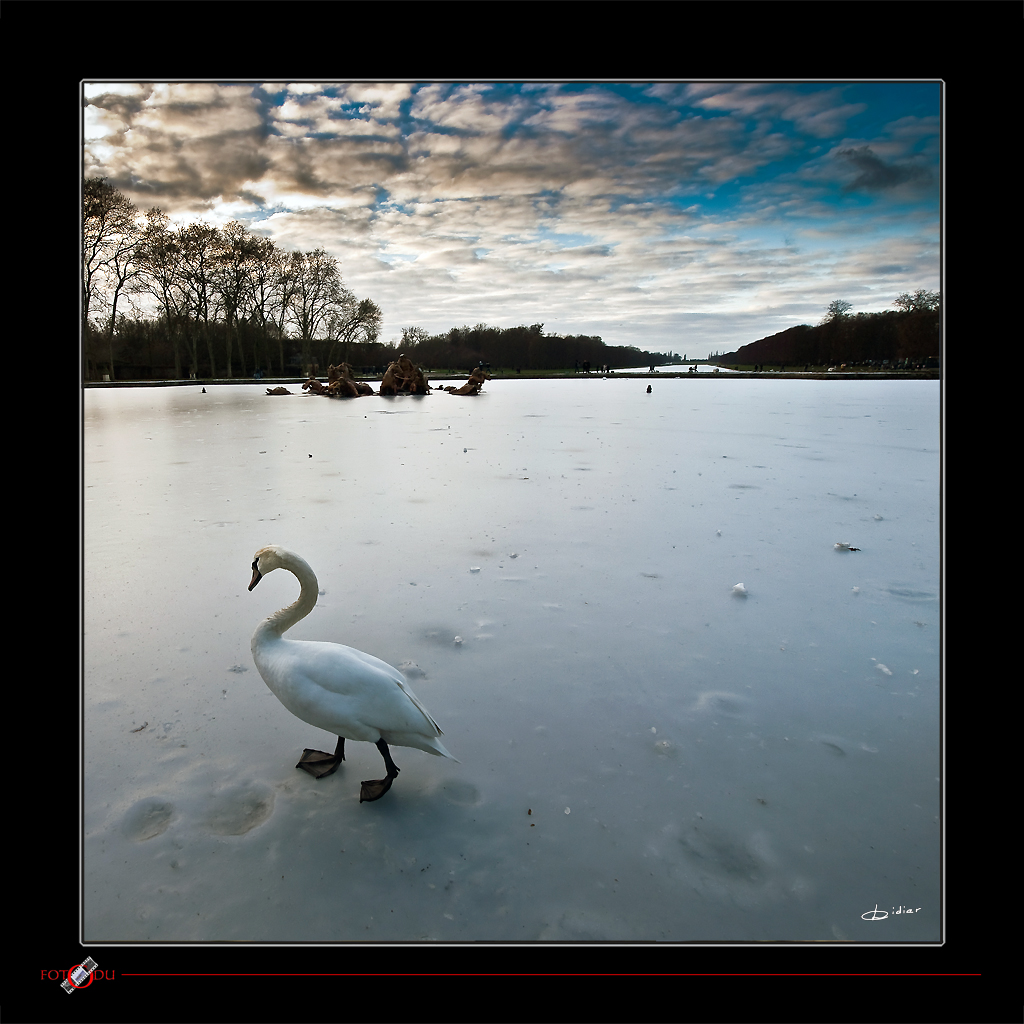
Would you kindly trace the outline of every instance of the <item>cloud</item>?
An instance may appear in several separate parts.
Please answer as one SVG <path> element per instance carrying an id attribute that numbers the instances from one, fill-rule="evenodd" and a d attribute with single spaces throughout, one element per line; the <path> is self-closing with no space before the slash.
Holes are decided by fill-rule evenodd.
<path id="1" fill-rule="evenodd" d="M 843 294 L 862 308 L 906 266 L 915 286 L 936 287 L 938 116 L 920 107 L 920 92 L 903 108 L 898 84 L 885 88 L 884 117 L 857 120 L 866 107 L 843 84 L 715 83 L 267 83 L 257 85 L 204 83 L 94 83 L 85 87 L 85 174 L 105 176 L 143 208 L 160 204 L 178 224 L 201 218 L 219 224 L 235 216 L 289 249 L 325 248 L 340 259 L 346 284 L 383 306 L 385 338 L 411 323 L 440 331 L 455 322 L 535 322 L 603 334 L 611 344 L 672 345 L 672 323 L 704 324 L 721 349 L 723 332 L 740 331 L 732 347 L 800 321 L 778 324 L 779 315 L 816 322 L 843 272 Z M 868 123 L 885 126 L 861 137 L 851 130 Z M 900 218 L 880 215 L 899 201 Z M 761 309 L 766 327 L 750 327 Z"/>
<path id="2" fill-rule="evenodd" d="M 703 109 L 721 111 L 748 117 L 770 117 L 792 122 L 799 131 L 817 138 L 833 137 L 843 131 L 848 120 L 866 109 L 866 103 L 846 103 L 842 98 L 842 87 L 815 90 L 811 92 L 771 84 L 755 83 L 726 84 L 712 83 L 708 84 L 692 84 L 683 88 L 681 96 L 693 106 Z"/>
<path id="3" fill-rule="evenodd" d="M 854 180 L 843 186 L 843 192 L 849 192 L 857 190 L 876 191 L 891 189 L 908 182 L 930 182 L 932 174 L 925 168 L 910 164 L 887 164 L 877 157 L 868 146 L 845 148 L 836 151 L 836 159 L 844 161 L 851 165 L 859 172 Z"/>

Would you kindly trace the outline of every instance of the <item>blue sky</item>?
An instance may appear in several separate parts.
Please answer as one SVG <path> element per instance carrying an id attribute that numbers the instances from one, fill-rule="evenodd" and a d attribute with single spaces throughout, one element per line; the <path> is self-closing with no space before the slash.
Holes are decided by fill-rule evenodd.
<path id="1" fill-rule="evenodd" d="M 84 83 L 84 174 L 105 176 L 143 209 L 159 205 L 176 223 L 241 221 L 289 249 L 325 248 L 339 259 L 345 285 L 382 306 L 384 341 L 415 325 L 433 332 L 480 322 L 501 326 L 542 322 L 547 332 L 600 334 L 606 342 L 697 356 L 731 349 L 799 323 L 817 323 L 831 299 L 847 299 L 855 312 L 886 309 L 902 291 L 940 289 L 941 85 L 933 82 L 770 82 L 505 83 Z"/>

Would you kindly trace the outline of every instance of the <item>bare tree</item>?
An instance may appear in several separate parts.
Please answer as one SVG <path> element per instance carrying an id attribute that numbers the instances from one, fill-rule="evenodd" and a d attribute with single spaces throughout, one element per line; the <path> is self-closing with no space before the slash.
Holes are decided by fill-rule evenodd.
<path id="1" fill-rule="evenodd" d="M 844 300 L 837 299 L 830 302 L 826 309 L 825 315 L 821 323 L 829 323 L 844 316 L 852 308 L 852 304 Z"/>
<path id="2" fill-rule="evenodd" d="M 295 281 L 290 303 L 291 322 L 298 330 L 303 353 L 311 353 L 314 339 L 329 329 L 331 318 L 347 298 L 341 284 L 337 258 L 328 255 L 324 249 L 316 249 L 307 253 L 293 252 L 289 260 L 289 270 Z"/>
<path id="3" fill-rule="evenodd" d="M 212 332 L 210 328 L 210 320 L 215 320 L 219 309 L 219 295 L 215 283 L 216 255 L 219 245 L 219 234 L 216 228 L 199 222 L 178 230 L 176 240 L 179 259 L 178 265 L 180 286 L 182 290 L 186 315 L 190 320 L 202 324 L 208 353 L 211 377 L 217 376 Z M 195 324 L 189 326 L 188 340 L 192 349 L 194 363 L 197 343 Z"/>
<path id="4" fill-rule="evenodd" d="M 182 377 L 181 352 L 181 322 L 186 313 L 179 271 L 179 242 L 177 233 L 170 229 L 168 216 L 157 207 L 146 213 L 146 221 L 140 255 L 143 271 L 139 286 L 155 299 L 172 344 L 176 378 Z M 194 375 L 198 369 L 195 350 L 190 352 L 190 370 Z"/>
<path id="5" fill-rule="evenodd" d="M 893 305 L 898 309 L 905 312 L 930 311 L 938 309 L 940 305 L 940 293 L 920 289 L 912 293 L 902 292 L 894 301 Z"/>
<path id="6" fill-rule="evenodd" d="M 402 328 L 402 346 L 408 348 L 413 348 L 428 339 L 429 333 L 423 328 L 415 325 L 414 327 Z"/>
<path id="7" fill-rule="evenodd" d="M 259 330 L 260 335 L 269 346 L 270 336 L 275 334 L 278 340 L 280 363 L 280 374 L 285 374 L 283 322 L 288 299 L 285 295 L 279 310 L 278 305 L 282 298 L 283 270 L 287 262 L 285 255 L 271 239 L 255 236 L 253 240 L 253 259 L 248 283 L 250 292 L 249 300 L 250 320 Z M 254 362 L 258 363 L 258 358 L 254 347 Z"/>
<path id="8" fill-rule="evenodd" d="M 284 370 L 284 360 L 283 347 L 286 334 L 286 326 L 291 312 L 292 302 L 299 284 L 295 262 L 292 258 L 293 255 L 277 249 L 275 253 L 274 300 L 274 309 L 281 356 L 282 374 Z"/>
<path id="9" fill-rule="evenodd" d="M 353 343 L 374 343 L 379 336 L 382 313 L 379 307 L 371 300 L 367 298 L 356 302 L 353 294 L 343 288 L 343 299 L 332 314 L 329 327 L 331 342 L 326 359 L 331 362 L 336 346 L 341 346 L 341 361 L 348 361 L 348 346 Z"/>
<path id="10" fill-rule="evenodd" d="M 244 353 L 241 346 L 240 323 L 247 318 L 252 295 L 251 280 L 259 249 L 258 240 L 252 236 L 244 225 L 237 221 L 232 221 L 219 231 L 214 257 L 216 286 L 222 299 L 225 325 L 227 377 L 232 377 L 232 348 L 237 342 L 243 375 L 247 374 Z"/>
<path id="11" fill-rule="evenodd" d="M 107 270 L 107 276 L 109 283 L 109 306 L 110 314 L 106 326 L 111 379 L 114 379 L 114 337 L 118 320 L 118 305 L 121 297 L 127 292 L 140 290 L 138 280 L 145 269 L 141 257 L 142 243 L 144 231 L 136 221 L 130 231 L 121 235 L 118 244 L 114 246 Z"/>
<path id="12" fill-rule="evenodd" d="M 111 310 L 104 329 L 107 336 L 111 380 L 115 375 L 113 357 L 113 338 L 117 320 L 117 307 L 119 299 L 140 268 L 137 258 L 142 232 L 138 222 L 138 210 L 130 200 L 102 178 L 86 179 L 83 185 L 83 203 L 82 312 L 83 340 L 89 330 L 89 319 L 99 305 Z"/>

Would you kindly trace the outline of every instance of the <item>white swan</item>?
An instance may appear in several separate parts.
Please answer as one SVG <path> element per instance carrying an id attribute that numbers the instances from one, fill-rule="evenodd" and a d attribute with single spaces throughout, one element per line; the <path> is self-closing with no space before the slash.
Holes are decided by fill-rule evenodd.
<path id="1" fill-rule="evenodd" d="M 360 802 L 379 799 L 389 790 L 400 769 L 393 762 L 387 744 L 412 747 L 457 761 L 438 739 L 442 732 L 395 667 L 353 648 L 328 642 L 286 640 L 282 634 L 312 611 L 318 597 L 318 581 L 309 564 L 297 554 L 274 544 L 257 550 L 252 564 L 253 576 L 248 588 L 251 592 L 263 576 L 277 568 L 285 568 L 298 578 L 301 589 L 298 601 L 263 620 L 252 635 L 251 648 L 255 665 L 269 688 L 290 712 L 310 724 L 339 736 L 334 755 L 306 748 L 297 766 L 317 778 L 333 774 L 344 759 L 345 738 L 375 743 L 386 764 L 386 778 L 361 782 Z"/>

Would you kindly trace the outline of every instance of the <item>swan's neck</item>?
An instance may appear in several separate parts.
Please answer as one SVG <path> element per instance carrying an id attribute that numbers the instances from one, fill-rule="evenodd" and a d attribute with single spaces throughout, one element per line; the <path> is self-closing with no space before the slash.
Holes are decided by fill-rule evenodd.
<path id="1" fill-rule="evenodd" d="M 299 598 L 292 604 L 278 611 L 266 619 L 259 628 L 260 632 L 266 631 L 280 636 L 308 614 L 316 604 L 319 590 L 317 578 L 308 563 L 297 556 L 294 556 L 280 567 L 290 570 L 297 578 L 301 588 Z"/>

